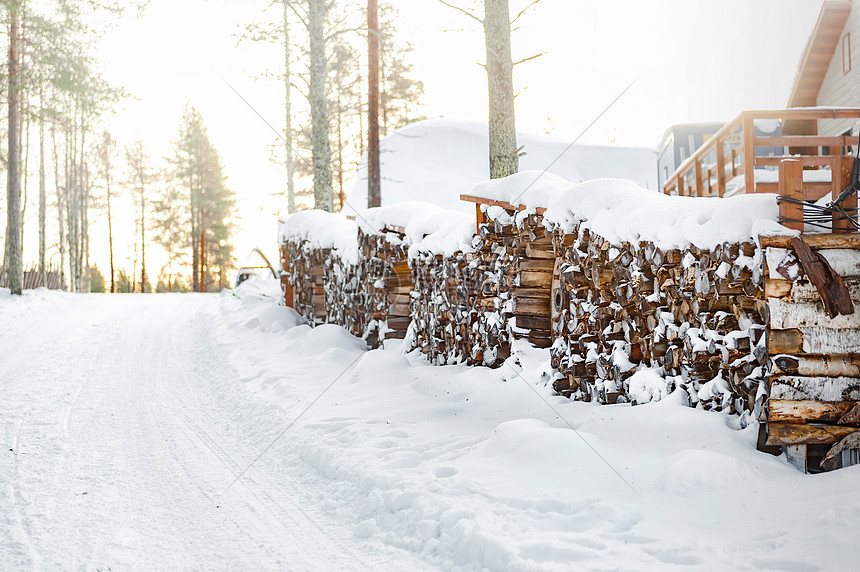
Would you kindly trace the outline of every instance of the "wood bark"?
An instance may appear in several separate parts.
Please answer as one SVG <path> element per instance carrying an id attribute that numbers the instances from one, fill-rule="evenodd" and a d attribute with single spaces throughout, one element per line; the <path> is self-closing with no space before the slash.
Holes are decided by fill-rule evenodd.
<path id="1" fill-rule="evenodd" d="M 21 222 L 21 184 L 19 171 L 20 157 L 19 141 L 20 137 L 19 128 L 20 92 L 21 86 L 19 52 L 20 13 L 21 2 L 17 0 L 10 0 L 9 5 L 10 26 L 9 31 L 8 89 L 8 159 L 7 182 L 7 220 L 5 254 L 5 264 L 9 288 L 13 294 L 21 295 L 23 287 L 23 274 Z"/>
<path id="2" fill-rule="evenodd" d="M 485 16 L 483 21 L 486 51 L 486 71 L 488 79 L 489 109 L 489 158 L 491 179 L 502 178 L 516 173 L 518 168 L 513 85 L 512 76 L 513 66 L 511 54 L 510 27 L 511 29 L 508 0 L 485 0 Z"/>
<path id="3" fill-rule="evenodd" d="M 380 41 L 377 0 L 368 0 L 367 12 L 368 16 L 368 153 L 367 157 L 368 181 L 368 208 L 381 206 L 381 187 L 379 125 L 379 48 Z"/>
<path id="4" fill-rule="evenodd" d="M 294 176 L 295 167 L 293 150 L 292 145 L 292 121 L 290 55 L 289 16 L 289 4 L 287 0 L 283 0 L 283 22 L 284 44 L 285 74 L 285 130 L 287 183 L 288 212 L 292 213 L 296 211 Z"/>
<path id="5" fill-rule="evenodd" d="M 331 152 L 329 136 L 329 121 L 327 107 L 326 84 L 326 41 L 324 28 L 325 12 L 325 0 L 308 0 L 308 15 L 310 54 L 310 67 L 309 104 L 311 109 L 313 182 L 314 190 L 314 208 L 333 213 L 333 197 L 331 163 Z"/>

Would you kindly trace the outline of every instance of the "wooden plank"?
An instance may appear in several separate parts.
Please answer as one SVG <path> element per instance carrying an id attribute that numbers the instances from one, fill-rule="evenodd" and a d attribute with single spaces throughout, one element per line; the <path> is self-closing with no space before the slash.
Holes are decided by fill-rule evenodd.
<path id="1" fill-rule="evenodd" d="M 767 445 L 826 444 L 835 443 L 846 436 L 860 430 L 860 428 L 828 425 L 804 425 L 780 423 L 768 423 L 767 428 L 768 432 Z"/>
<path id="2" fill-rule="evenodd" d="M 778 187 L 780 195 L 797 200 L 802 200 L 803 187 L 802 174 L 802 162 L 791 159 L 787 159 L 780 162 L 779 169 L 779 182 Z M 803 210 L 802 205 L 784 202 L 779 205 L 779 216 L 783 219 L 791 219 L 783 222 L 781 222 L 782 225 L 795 230 L 803 231 L 804 227 L 803 220 Z M 792 222 L 792 220 L 799 221 L 801 222 Z"/>
<path id="3" fill-rule="evenodd" d="M 856 137 L 850 137 L 854 141 L 849 144 L 847 136 L 811 136 L 796 135 L 792 136 L 768 137 L 754 137 L 754 143 L 756 147 L 819 147 L 823 146 L 840 147 L 851 145 L 856 143 Z"/>
<path id="4" fill-rule="evenodd" d="M 804 235 L 804 241 L 812 248 L 817 250 L 826 249 L 845 249 L 860 250 L 860 233 L 844 234 L 810 234 Z M 787 248 L 791 248 L 791 236 L 761 236 L 760 239 L 763 247 Z"/>
<path id="5" fill-rule="evenodd" d="M 715 137 L 716 162 L 717 161 L 716 169 L 718 196 L 723 197 L 725 193 L 726 185 L 725 139 L 721 137 Z"/>
<path id="6" fill-rule="evenodd" d="M 534 287 L 545 288 L 548 296 L 551 287 L 552 277 L 552 272 L 530 271 L 521 271 L 519 285 L 523 287 Z"/>
<path id="7" fill-rule="evenodd" d="M 549 317 L 538 317 L 517 315 L 515 318 L 517 327 L 527 329 L 551 330 L 551 322 Z"/>
<path id="8" fill-rule="evenodd" d="M 520 259 L 517 263 L 520 270 L 531 270 L 548 272 L 552 272 L 555 264 L 555 259 L 542 258 L 540 259 Z"/>
<path id="9" fill-rule="evenodd" d="M 518 315 L 525 314 L 535 316 L 550 316 L 550 301 L 548 296 L 546 299 L 532 298 L 517 298 L 514 312 Z"/>
<path id="10" fill-rule="evenodd" d="M 831 196 L 834 201 L 838 198 L 842 191 L 850 182 L 851 173 L 853 166 L 853 159 L 850 157 L 839 157 L 833 159 L 833 164 L 831 168 L 832 174 L 832 191 Z M 833 213 L 832 231 L 836 233 L 841 232 L 851 232 L 856 230 L 849 220 L 838 220 L 842 215 Z M 852 209 L 856 209 L 858 205 L 857 198 L 857 193 L 853 193 L 842 202 L 840 206 L 844 209 L 851 215 Z M 852 214 L 855 221 L 856 219 L 856 214 Z"/>
<path id="11" fill-rule="evenodd" d="M 745 182 L 745 193 L 750 194 L 756 192 L 754 166 L 755 157 L 754 128 L 753 115 L 747 112 L 742 112 L 742 134 L 744 154 Z"/>
<path id="12" fill-rule="evenodd" d="M 836 423 L 847 413 L 857 406 L 857 402 L 842 401 L 796 400 L 783 400 L 769 399 L 768 404 L 768 414 L 767 421 L 772 422 L 781 422 L 797 424 L 818 423 Z"/>
<path id="13" fill-rule="evenodd" d="M 793 156 L 789 158 L 800 161 L 804 167 L 815 167 L 830 166 L 834 158 L 833 156 L 828 155 L 826 156 Z M 772 157 L 756 157 L 755 162 L 755 167 L 764 166 L 777 167 L 786 157 L 782 156 L 776 156 Z"/>

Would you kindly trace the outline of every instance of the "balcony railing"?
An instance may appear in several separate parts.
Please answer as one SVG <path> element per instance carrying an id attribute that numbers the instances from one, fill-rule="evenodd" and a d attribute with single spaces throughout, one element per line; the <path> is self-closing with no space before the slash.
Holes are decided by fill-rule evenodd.
<path id="1" fill-rule="evenodd" d="M 799 122 L 826 119 L 860 119 L 860 108 L 824 108 L 818 107 L 764 111 L 746 111 L 727 124 L 707 141 L 672 174 L 662 190 L 666 194 L 697 197 L 720 197 L 740 193 L 772 192 L 788 196 L 779 168 L 784 160 L 791 159 L 802 170 L 801 183 L 793 179 L 791 194 L 804 201 L 816 201 L 829 194 L 835 199 L 849 182 L 851 162 L 845 151 L 857 145 L 857 138 L 853 136 L 789 135 L 771 136 L 755 136 L 755 120 L 777 120 Z M 844 220 L 834 222 L 833 230 L 853 228 Z M 844 206 L 850 208 L 857 207 L 855 194 Z M 803 224 L 793 224 L 796 229 Z"/>

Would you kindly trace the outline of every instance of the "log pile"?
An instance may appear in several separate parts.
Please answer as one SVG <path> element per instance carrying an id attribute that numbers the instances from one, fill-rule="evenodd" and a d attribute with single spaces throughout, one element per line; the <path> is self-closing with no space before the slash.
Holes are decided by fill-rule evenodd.
<path id="1" fill-rule="evenodd" d="M 345 260 L 332 249 L 312 248 L 307 241 L 300 242 L 289 240 L 282 244 L 283 281 L 292 288 L 292 300 L 286 301 L 312 324 L 333 323 L 343 326 L 356 336 L 365 339 L 370 347 L 378 347 L 384 339 L 403 339 L 410 323 L 410 294 L 412 290 L 412 277 L 407 258 L 407 246 L 400 231 L 387 229 L 379 233 L 358 232 L 359 257 L 357 262 Z"/>
<path id="2" fill-rule="evenodd" d="M 765 288 L 770 314 L 768 327 L 769 349 L 772 365 L 765 418 L 767 422 L 766 441 L 760 448 L 774 447 L 783 450 L 801 470 L 813 472 L 841 467 L 853 450 L 855 454 L 860 444 L 844 446 L 847 441 L 857 438 L 860 430 L 860 291 L 860 235 L 826 234 L 822 235 L 804 235 L 802 245 L 788 237 L 763 237 L 762 241 L 766 251 L 766 271 Z"/>
<path id="3" fill-rule="evenodd" d="M 325 289 L 326 281 L 326 269 L 330 264 L 331 249 L 309 248 L 306 241 L 298 241 L 288 240 L 281 245 L 282 259 L 284 271 L 282 278 L 292 288 L 293 300 L 287 300 L 287 305 L 292 307 L 311 324 L 321 324 L 327 322 L 326 297 Z"/>
<path id="4" fill-rule="evenodd" d="M 358 244 L 359 254 L 357 263 L 351 264 L 335 257 L 330 262 L 331 271 L 326 280 L 326 302 L 329 309 L 328 322 L 343 325 L 357 336 L 365 339 L 370 347 L 377 347 L 385 339 L 401 339 L 405 336 L 410 320 L 409 306 L 412 287 L 412 277 L 407 258 L 407 248 L 402 230 L 385 228 L 378 233 L 368 233 L 358 229 Z"/>
<path id="5" fill-rule="evenodd" d="M 556 390 L 573 398 L 604 403 L 648 401 L 656 397 L 651 393 L 631 390 L 630 380 L 640 363 L 657 370 L 666 379 L 665 394 L 680 386 L 687 392 L 691 405 L 739 413 L 752 410 L 767 361 L 765 334 L 766 305 L 763 300 L 760 252 L 753 243 L 724 244 L 712 249 L 661 249 L 649 242 L 614 244 L 579 227 L 569 233 L 554 230 L 553 239 L 557 260 L 553 278 L 552 327 L 558 337 L 551 348 L 553 366 L 562 376 L 555 382 Z"/>
<path id="6" fill-rule="evenodd" d="M 516 236 L 513 226 L 496 221 L 479 224 L 479 232 L 472 241 L 476 252 L 459 252 L 449 256 L 424 251 L 411 261 L 414 289 L 411 310 L 413 321 L 412 347 L 419 349 L 436 365 L 462 363 L 499 367 L 510 354 L 510 334 L 508 322 L 512 314 L 511 292 L 514 243 Z"/>

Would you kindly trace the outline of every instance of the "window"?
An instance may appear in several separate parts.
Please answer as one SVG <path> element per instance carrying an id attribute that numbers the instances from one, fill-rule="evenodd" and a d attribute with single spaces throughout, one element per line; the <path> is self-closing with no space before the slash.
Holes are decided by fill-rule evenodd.
<path id="1" fill-rule="evenodd" d="M 850 146 L 844 147 L 842 148 L 842 152 L 843 156 L 852 153 L 852 146 L 848 145 Z M 852 135 L 852 129 L 848 129 L 846 132 L 842 133 L 842 136 L 849 137 Z"/>
<path id="2" fill-rule="evenodd" d="M 851 55 L 850 42 L 850 32 L 845 34 L 842 38 L 842 50 L 843 70 L 843 74 L 848 74 L 852 69 Z"/>

